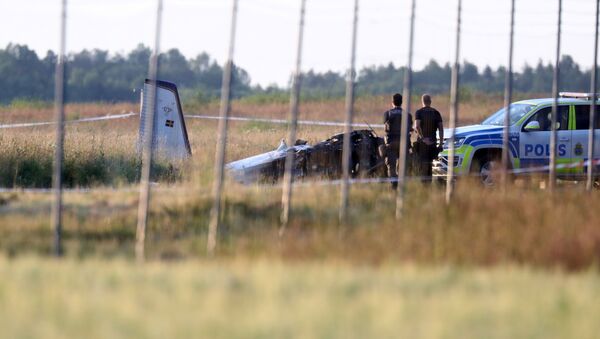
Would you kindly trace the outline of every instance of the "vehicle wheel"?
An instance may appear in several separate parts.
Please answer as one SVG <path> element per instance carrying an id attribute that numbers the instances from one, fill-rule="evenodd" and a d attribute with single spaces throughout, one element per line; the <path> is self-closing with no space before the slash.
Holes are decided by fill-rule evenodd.
<path id="1" fill-rule="evenodd" d="M 482 185 L 487 187 L 491 187 L 495 186 L 500 179 L 498 170 L 500 167 L 500 160 L 493 157 L 486 156 L 480 159 L 475 160 L 471 167 L 471 173 L 475 175 L 479 180 Z"/>

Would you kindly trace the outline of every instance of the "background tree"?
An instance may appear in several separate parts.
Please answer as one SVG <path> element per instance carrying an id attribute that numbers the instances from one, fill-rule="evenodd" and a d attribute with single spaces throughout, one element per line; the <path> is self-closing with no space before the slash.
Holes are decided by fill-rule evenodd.
<path id="1" fill-rule="evenodd" d="M 137 101 L 146 75 L 151 49 L 141 44 L 127 54 L 111 54 L 103 49 L 85 50 L 67 55 L 66 72 L 67 86 L 66 99 L 71 102 L 112 101 Z M 51 101 L 53 96 L 54 72 L 57 57 L 55 53 L 49 50 L 42 59 L 25 45 L 10 44 L 0 51 L 0 102 L 5 104 L 17 99 Z M 199 102 L 205 102 L 219 98 L 223 67 L 207 53 L 201 53 L 189 60 L 177 49 L 170 49 L 159 56 L 159 78 L 176 83 L 188 97 Z M 405 69 L 391 64 L 365 67 L 358 72 L 357 94 L 362 95 L 386 95 L 401 91 Z M 464 60 L 461 70 L 461 84 L 466 92 L 502 93 L 504 87 L 505 67 L 499 67 L 495 70 L 488 66 L 481 70 L 474 64 Z M 331 71 L 317 72 L 311 70 L 303 75 L 302 95 L 306 99 L 338 98 L 345 94 L 345 74 Z M 534 69 L 526 63 L 521 71 L 514 74 L 515 91 L 539 95 L 552 92 L 553 65 L 540 60 Z M 451 69 L 448 63 L 442 66 L 433 59 L 422 69 L 413 72 L 415 91 L 436 94 L 449 92 Z M 270 85 L 265 88 L 252 85 L 250 74 L 245 70 L 234 64 L 232 91 L 233 97 L 259 96 L 263 99 L 283 100 L 289 88 Z M 561 91 L 588 91 L 590 71 L 582 71 L 580 66 L 570 56 L 566 55 L 561 58 Z"/>

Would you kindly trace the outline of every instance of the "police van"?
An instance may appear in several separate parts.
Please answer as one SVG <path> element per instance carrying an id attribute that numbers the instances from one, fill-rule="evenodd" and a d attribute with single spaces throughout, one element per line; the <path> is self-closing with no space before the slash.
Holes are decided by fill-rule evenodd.
<path id="1" fill-rule="evenodd" d="M 518 101 L 510 105 L 509 150 L 511 169 L 525 172 L 529 170 L 547 172 L 550 158 L 551 117 L 553 98 Z M 455 154 L 453 165 L 457 176 L 472 174 L 478 175 L 484 184 L 491 185 L 495 182 L 492 169 L 500 167 L 502 153 L 505 110 L 504 108 L 485 119 L 481 124 L 456 128 L 456 132 L 454 140 Z M 588 143 L 591 94 L 581 93 L 560 93 L 557 118 L 557 174 L 559 178 L 576 180 L 585 176 L 588 151 Z M 446 175 L 448 166 L 448 151 L 450 138 L 444 140 L 444 149 L 434 163 L 433 170 L 434 176 L 440 177 Z M 600 158 L 600 101 L 596 103 L 594 159 Z M 450 130 L 444 135 L 450 135 Z"/>

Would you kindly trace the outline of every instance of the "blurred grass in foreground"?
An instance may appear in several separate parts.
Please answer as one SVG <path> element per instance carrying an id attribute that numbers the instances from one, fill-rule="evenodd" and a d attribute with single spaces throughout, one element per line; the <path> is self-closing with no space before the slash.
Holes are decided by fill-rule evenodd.
<path id="1" fill-rule="evenodd" d="M 29 259 L 0 260 L 0 327 L 5 338 L 288 338 L 579 338 L 596 338 L 600 332 L 599 314 L 600 276 L 596 271 L 568 275 L 558 272 L 543 272 L 513 267 L 479 270 L 469 270 L 446 267 L 385 266 L 376 269 L 332 264 L 285 264 L 275 261 L 231 261 L 137 264 L 128 261 L 72 260 Z"/>

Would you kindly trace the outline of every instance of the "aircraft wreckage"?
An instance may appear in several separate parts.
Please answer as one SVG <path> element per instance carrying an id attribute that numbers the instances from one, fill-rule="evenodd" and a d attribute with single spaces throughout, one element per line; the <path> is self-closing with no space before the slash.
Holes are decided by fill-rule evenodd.
<path id="1" fill-rule="evenodd" d="M 292 147 L 287 145 L 283 139 L 280 144 L 275 150 L 232 162 L 227 164 L 226 168 L 232 175 L 234 179 L 242 183 L 265 182 L 275 183 L 284 176 L 286 152 L 294 152 L 293 175 L 294 179 L 313 178 L 335 179 L 342 177 L 342 153 L 345 134 L 341 133 L 313 145 L 309 145 L 305 140 L 297 140 Z M 356 130 L 351 132 L 351 164 L 350 173 L 352 177 L 362 176 L 367 177 L 385 177 L 386 172 L 384 160 L 379 151 L 380 146 L 384 144 L 384 140 L 371 130 Z"/>
<path id="2" fill-rule="evenodd" d="M 283 139 L 275 150 L 229 163 L 225 167 L 235 180 L 244 183 L 260 182 L 265 183 L 274 183 L 283 178 L 287 152 L 293 152 L 294 157 L 293 168 L 293 176 L 295 180 L 308 178 L 327 179 L 336 179 L 342 177 L 342 153 L 345 133 L 341 133 L 310 146 L 306 141 L 298 140 L 291 146 L 287 145 Z M 146 137 L 146 120 L 153 115 L 154 121 L 154 130 L 152 134 L 152 148 L 155 155 L 165 159 L 176 161 L 191 157 L 191 150 L 184 118 L 177 87 L 174 83 L 163 81 L 153 81 L 146 79 L 140 100 L 141 100 L 139 135 L 137 146 L 140 151 Z M 385 141 L 371 129 L 352 131 L 350 135 L 351 147 L 351 156 L 350 173 L 352 177 L 386 177 L 386 170 L 384 158 L 380 154 L 379 150 Z M 155 114 L 148 114 L 149 107 L 148 96 L 143 93 L 149 93 L 152 87 L 156 87 L 156 99 Z"/>

